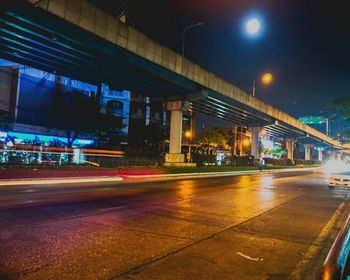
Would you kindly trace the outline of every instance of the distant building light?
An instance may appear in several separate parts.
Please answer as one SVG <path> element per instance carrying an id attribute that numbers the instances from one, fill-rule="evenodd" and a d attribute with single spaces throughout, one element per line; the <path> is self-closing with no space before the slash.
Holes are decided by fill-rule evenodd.
<path id="1" fill-rule="evenodd" d="M 75 142 L 78 144 L 85 145 L 89 145 L 94 144 L 94 140 L 86 139 L 77 139 Z"/>

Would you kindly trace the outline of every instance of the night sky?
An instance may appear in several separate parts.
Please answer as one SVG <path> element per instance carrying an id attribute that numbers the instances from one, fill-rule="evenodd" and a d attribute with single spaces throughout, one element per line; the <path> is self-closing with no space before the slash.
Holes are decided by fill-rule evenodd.
<path id="1" fill-rule="evenodd" d="M 153 39 L 180 53 L 181 52 L 182 32 L 184 26 L 203 21 L 205 25 L 188 31 L 186 45 L 186 56 L 196 63 L 243 89 L 251 91 L 252 80 L 265 71 L 270 71 L 274 76 L 274 83 L 268 86 L 258 85 L 256 95 L 261 99 L 296 117 L 304 115 L 319 115 L 324 113 L 330 100 L 350 94 L 350 21 L 345 1 L 297 1 L 287 0 L 261 1 L 207 0 L 135 0 L 136 28 L 145 33 Z M 263 33 L 257 38 L 250 38 L 243 31 L 243 20 L 250 15 L 257 15 L 263 22 Z M 118 1 L 108 0 L 99 0 L 99 5 L 106 7 L 112 14 Z"/>

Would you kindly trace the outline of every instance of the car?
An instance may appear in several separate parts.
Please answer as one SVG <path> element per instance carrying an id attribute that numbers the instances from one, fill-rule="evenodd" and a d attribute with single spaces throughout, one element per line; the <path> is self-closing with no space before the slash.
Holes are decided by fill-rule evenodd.
<path id="1" fill-rule="evenodd" d="M 350 172 L 343 172 L 345 173 L 340 173 L 332 174 L 330 175 L 328 185 L 329 183 L 329 187 L 333 188 L 334 187 L 350 187 Z"/>

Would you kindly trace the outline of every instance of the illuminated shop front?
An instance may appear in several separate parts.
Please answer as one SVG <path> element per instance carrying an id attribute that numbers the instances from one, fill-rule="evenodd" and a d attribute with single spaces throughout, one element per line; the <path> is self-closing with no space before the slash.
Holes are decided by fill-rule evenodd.
<path id="1" fill-rule="evenodd" d="M 67 144 L 67 138 L 59 136 L 18 132 L 12 131 L 0 131 L 0 163 L 23 163 L 28 164 L 33 163 L 64 164 L 68 163 L 70 154 L 71 156 L 71 162 L 77 164 L 81 164 L 85 163 L 86 159 L 85 155 L 81 148 L 85 147 L 94 146 L 96 141 L 92 139 L 83 139 L 79 138 L 74 141 L 72 148 L 64 148 Z"/>

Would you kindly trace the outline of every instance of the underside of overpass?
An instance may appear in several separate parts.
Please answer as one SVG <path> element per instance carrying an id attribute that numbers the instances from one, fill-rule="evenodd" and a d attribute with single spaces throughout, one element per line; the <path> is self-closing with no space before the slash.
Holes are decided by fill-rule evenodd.
<path id="1" fill-rule="evenodd" d="M 201 112 L 214 117 L 222 119 L 234 124 L 249 127 L 264 127 L 266 133 L 277 137 L 294 139 L 307 144 L 312 143 L 335 148 L 341 148 L 340 144 L 327 136 L 297 121 L 297 120 L 231 85 L 168 49 L 156 43 L 137 31 L 119 22 L 114 18 L 99 10 L 86 0 L 68 1 L 48 1 L 39 7 L 33 5 L 38 1 L 13 0 L 0 2 L 0 57 L 50 72 L 70 77 L 93 84 L 107 83 L 115 90 L 128 90 L 152 97 L 162 97 L 167 101 L 182 100 L 190 104 L 185 109 Z"/>

